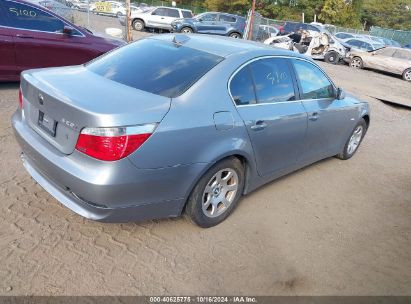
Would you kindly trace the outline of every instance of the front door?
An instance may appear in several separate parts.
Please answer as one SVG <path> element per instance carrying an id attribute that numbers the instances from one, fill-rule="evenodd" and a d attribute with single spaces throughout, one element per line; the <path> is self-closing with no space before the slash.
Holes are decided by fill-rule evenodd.
<path id="1" fill-rule="evenodd" d="M 208 13 L 202 15 L 197 25 L 197 32 L 199 33 L 203 33 L 216 34 L 216 27 L 217 19 L 218 15 L 214 13 Z"/>
<path id="2" fill-rule="evenodd" d="M 308 123 L 307 134 L 304 146 L 303 160 L 306 162 L 316 161 L 340 152 L 340 150 L 347 139 L 348 135 L 353 128 L 358 115 L 356 106 L 344 99 L 340 100 L 336 98 L 336 88 L 326 75 L 314 64 L 305 60 L 293 59 L 292 61 L 300 87 L 300 97 L 308 116 Z"/>
<path id="3" fill-rule="evenodd" d="M 296 83 L 290 68 L 289 59 L 272 57 L 260 59 L 252 62 L 240 70 L 233 78 L 230 84 L 230 90 L 237 107 L 239 113 L 243 120 L 248 132 L 253 148 L 258 171 L 261 176 L 267 176 L 282 170 L 286 170 L 296 164 L 302 152 L 307 126 L 307 115 L 301 102 L 297 100 Z"/>
<path id="4" fill-rule="evenodd" d="M 84 35 L 75 28 L 70 36 L 63 33 L 63 29 L 66 24 L 60 19 L 50 14 L 45 10 L 39 9 L 28 4 L 9 0 L 3 2 L 3 8 L 7 16 L 8 30 L 14 39 L 15 49 L 15 59 L 18 71 L 34 68 L 59 66 L 66 65 L 73 65 L 83 63 L 87 61 L 91 58 L 91 54 L 87 46 Z"/>

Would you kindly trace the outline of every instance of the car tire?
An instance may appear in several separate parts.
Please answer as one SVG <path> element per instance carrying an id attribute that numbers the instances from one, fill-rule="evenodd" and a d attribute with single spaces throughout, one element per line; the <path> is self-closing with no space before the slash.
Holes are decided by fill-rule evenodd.
<path id="1" fill-rule="evenodd" d="M 242 38 L 241 34 L 236 32 L 232 32 L 234 33 L 230 33 L 229 36 L 229 37 L 233 38 L 240 39 Z"/>
<path id="2" fill-rule="evenodd" d="M 181 33 L 190 34 L 194 32 L 192 28 L 188 27 L 183 27 L 180 31 Z"/>
<path id="3" fill-rule="evenodd" d="M 363 118 L 362 117 L 351 133 L 347 141 L 344 146 L 343 151 L 337 155 L 337 158 L 344 160 L 347 160 L 351 158 L 355 153 L 358 149 L 367 131 L 367 124 Z"/>
<path id="4" fill-rule="evenodd" d="M 324 61 L 331 64 L 337 64 L 339 62 L 340 58 L 339 54 L 336 52 L 335 51 L 331 51 L 331 52 L 326 53 L 324 57 Z"/>
<path id="5" fill-rule="evenodd" d="M 192 223 L 204 228 L 208 228 L 217 225 L 226 219 L 234 209 L 242 195 L 244 187 L 244 168 L 240 160 L 235 157 L 230 157 L 219 162 L 212 166 L 200 179 L 192 191 L 188 199 L 185 210 L 185 214 Z"/>
<path id="6" fill-rule="evenodd" d="M 143 21 L 139 19 L 134 19 L 132 23 L 132 28 L 133 26 L 134 30 L 139 31 L 143 31 L 145 27 L 144 21 Z"/>
<path id="7" fill-rule="evenodd" d="M 358 69 L 362 69 L 363 67 L 363 62 L 361 58 L 359 57 L 353 57 L 350 62 L 350 67 Z"/>
<path id="8" fill-rule="evenodd" d="M 411 68 L 409 68 L 405 70 L 402 76 L 405 81 L 411 82 Z"/>
<path id="9" fill-rule="evenodd" d="M 121 12 L 117 12 L 116 17 L 118 18 L 122 16 L 123 14 Z"/>

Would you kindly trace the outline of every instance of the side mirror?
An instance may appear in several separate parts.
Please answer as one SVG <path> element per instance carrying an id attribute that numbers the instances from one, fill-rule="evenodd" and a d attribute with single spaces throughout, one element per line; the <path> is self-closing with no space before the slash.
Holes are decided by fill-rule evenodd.
<path id="1" fill-rule="evenodd" d="M 339 88 L 337 89 L 337 93 L 336 95 L 338 96 L 336 96 L 338 100 L 342 100 L 345 99 L 346 95 L 345 91 L 343 89 Z"/>
<path id="2" fill-rule="evenodd" d="M 201 18 L 198 19 L 199 22 L 203 22 L 203 19 Z"/>
<path id="3" fill-rule="evenodd" d="M 68 26 L 64 26 L 63 30 L 63 34 L 70 36 L 73 34 L 74 29 L 72 27 Z"/>

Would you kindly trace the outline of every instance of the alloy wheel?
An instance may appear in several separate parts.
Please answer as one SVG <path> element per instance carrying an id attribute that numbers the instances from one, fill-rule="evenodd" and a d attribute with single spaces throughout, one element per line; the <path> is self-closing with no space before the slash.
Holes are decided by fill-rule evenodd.
<path id="1" fill-rule="evenodd" d="M 353 58 L 351 61 L 350 66 L 354 68 L 360 68 L 362 67 L 362 63 L 361 59 L 357 58 Z"/>
<path id="2" fill-rule="evenodd" d="M 202 197 L 202 209 L 204 214 L 208 217 L 214 218 L 219 216 L 225 212 L 233 202 L 236 196 L 239 186 L 239 178 L 235 170 L 228 168 L 220 170 L 215 174 L 212 177 L 206 185 Z"/>
<path id="3" fill-rule="evenodd" d="M 363 133 L 363 126 L 359 125 L 360 126 L 357 126 L 352 135 L 349 141 L 347 148 L 347 153 L 350 155 L 354 153 L 358 147 L 361 141 Z"/>

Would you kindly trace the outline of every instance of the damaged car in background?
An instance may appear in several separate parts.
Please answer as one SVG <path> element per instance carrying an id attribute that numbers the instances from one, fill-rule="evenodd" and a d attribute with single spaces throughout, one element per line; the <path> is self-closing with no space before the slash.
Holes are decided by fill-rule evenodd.
<path id="1" fill-rule="evenodd" d="M 346 55 L 350 48 L 337 40 L 330 33 L 305 30 L 300 30 L 297 32 L 282 36 L 271 37 L 264 41 L 265 44 L 280 48 L 291 50 L 301 54 L 304 54 L 314 59 L 324 60 L 329 63 L 336 64 L 346 57 Z"/>
<path id="2" fill-rule="evenodd" d="M 390 73 L 398 75 L 401 75 L 403 79 L 410 82 L 411 80 L 411 50 L 403 48 L 389 47 L 385 47 L 378 50 L 366 52 L 358 51 L 351 51 L 347 56 L 346 61 L 349 63 L 350 67 L 360 69 L 364 68 L 368 68 Z"/>

